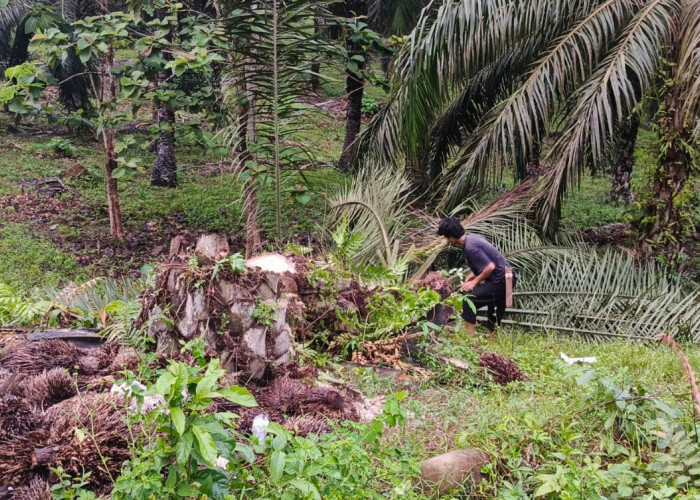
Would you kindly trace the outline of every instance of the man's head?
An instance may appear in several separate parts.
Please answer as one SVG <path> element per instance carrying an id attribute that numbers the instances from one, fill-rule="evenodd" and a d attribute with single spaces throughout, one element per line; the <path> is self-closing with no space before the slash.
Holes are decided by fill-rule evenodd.
<path id="1" fill-rule="evenodd" d="M 442 220 L 439 225 L 437 234 L 440 236 L 444 236 L 450 244 L 457 244 L 465 233 L 465 230 L 457 219 L 453 217 L 449 217 Z"/>

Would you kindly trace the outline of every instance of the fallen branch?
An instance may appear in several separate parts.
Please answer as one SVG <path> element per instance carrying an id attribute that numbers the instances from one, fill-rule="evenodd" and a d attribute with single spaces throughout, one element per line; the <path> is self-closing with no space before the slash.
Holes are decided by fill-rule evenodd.
<path id="1" fill-rule="evenodd" d="M 691 392 L 695 402 L 694 405 L 696 411 L 700 416 L 700 394 L 693 371 L 688 359 L 683 352 L 681 348 L 673 338 L 672 336 L 667 333 L 663 333 L 655 336 L 654 338 L 667 344 L 674 348 L 683 362 L 684 368 L 686 371 L 691 387 Z"/>

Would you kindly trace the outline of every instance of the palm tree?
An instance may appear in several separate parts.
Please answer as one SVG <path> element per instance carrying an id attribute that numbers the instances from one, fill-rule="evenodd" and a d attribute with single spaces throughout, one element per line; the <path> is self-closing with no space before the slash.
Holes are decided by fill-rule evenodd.
<path id="1" fill-rule="evenodd" d="M 544 159 L 550 167 L 535 188 L 533 202 L 538 222 L 551 235 L 556 228 L 562 197 L 589 167 L 601 165 L 618 126 L 629 116 L 643 97 L 658 94 L 661 106 L 657 117 L 665 152 L 659 160 L 653 198 L 649 205 L 645 238 L 660 246 L 683 240 L 683 205 L 678 202 L 687 188 L 687 177 L 695 171 L 688 148 L 700 136 L 700 3 L 695 0 L 475 0 L 471 2 L 446 2 L 435 14 L 422 17 L 397 61 L 390 102 L 375 118 L 360 139 L 362 162 L 396 163 L 401 154 L 422 166 L 443 209 L 457 206 L 473 186 L 500 176 L 505 166 L 515 164 L 517 154 L 529 156 L 554 126 L 562 133 Z"/>
<path id="2" fill-rule="evenodd" d="M 344 142 L 339 164 L 340 170 L 349 171 L 355 162 L 357 137 L 360 132 L 365 79 L 364 72 L 368 56 L 372 30 L 384 36 L 395 35 L 403 35 L 409 32 L 418 20 L 421 10 L 428 2 L 424 0 L 345 0 L 329 7 L 340 17 L 350 19 L 367 20 L 367 26 L 362 20 L 354 24 L 354 31 L 346 35 L 346 46 L 349 63 L 345 71 L 346 81 L 346 93 L 348 101 Z M 360 36 L 364 33 L 370 37 Z"/>

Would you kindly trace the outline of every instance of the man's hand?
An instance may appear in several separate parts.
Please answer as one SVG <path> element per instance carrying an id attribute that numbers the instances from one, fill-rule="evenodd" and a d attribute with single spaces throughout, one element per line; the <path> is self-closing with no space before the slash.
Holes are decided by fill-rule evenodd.
<path id="1" fill-rule="evenodd" d="M 473 290 L 477 285 L 479 283 L 474 280 L 466 280 L 461 286 L 461 290 L 465 292 L 469 292 Z"/>

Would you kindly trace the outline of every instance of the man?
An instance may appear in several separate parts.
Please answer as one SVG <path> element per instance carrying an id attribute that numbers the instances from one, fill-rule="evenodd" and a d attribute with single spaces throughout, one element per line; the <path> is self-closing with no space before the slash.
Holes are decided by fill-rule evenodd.
<path id="1" fill-rule="evenodd" d="M 507 295 L 511 293 L 516 281 L 516 276 L 506 259 L 494 246 L 481 236 L 474 234 L 467 234 L 457 219 L 450 217 L 441 221 L 438 230 L 438 235 L 445 237 L 450 244 L 462 246 L 465 260 L 471 271 L 461 286 L 462 291 L 469 293 L 470 298 L 477 310 L 483 306 L 488 306 L 488 320 L 485 326 L 493 333 L 497 324 L 501 322 L 505 311 Z M 476 323 L 476 315 L 465 301 L 463 307 L 462 316 L 466 322 L 467 334 L 473 337 Z M 512 278 L 512 284 L 508 283 Z"/>

